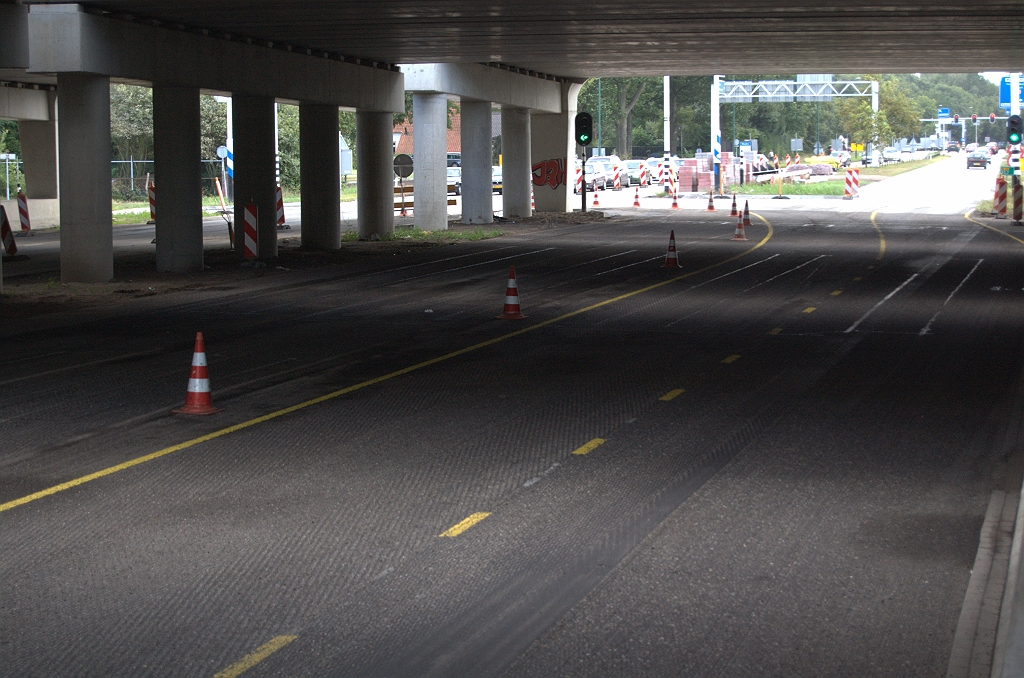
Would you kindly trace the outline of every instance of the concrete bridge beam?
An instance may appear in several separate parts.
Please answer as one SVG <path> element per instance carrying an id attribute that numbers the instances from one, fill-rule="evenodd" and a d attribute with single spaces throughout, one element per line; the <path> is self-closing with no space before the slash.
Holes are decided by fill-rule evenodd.
<path id="1" fill-rule="evenodd" d="M 236 211 L 235 247 L 240 257 L 244 251 L 244 221 L 243 208 L 251 202 L 257 207 L 258 258 L 266 260 L 277 256 L 276 179 L 275 128 L 274 97 L 268 96 L 234 95 L 232 102 L 234 145 L 234 191 Z"/>
<path id="2" fill-rule="evenodd" d="M 356 111 L 356 139 L 359 156 L 359 168 L 357 178 L 358 200 L 358 233 L 360 238 L 380 237 L 394 232 L 393 185 L 393 143 L 392 138 L 393 114 L 389 112 Z"/>
<path id="3" fill-rule="evenodd" d="M 463 177 L 462 182 L 462 224 L 493 224 L 493 186 L 491 176 L 492 161 L 491 110 L 491 102 L 463 99 L 461 103 L 461 157 Z M 447 213 L 447 193 L 445 193 L 442 205 Z"/>
<path id="4" fill-rule="evenodd" d="M 413 92 L 414 154 L 414 214 L 416 228 L 433 231 L 447 229 L 447 96 L 442 93 Z"/>
<path id="5" fill-rule="evenodd" d="M 316 250 L 333 250 L 341 247 L 339 137 L 338 132 L 338 107 L 330 104 L 300 104 L 300 159 L 302 248 Z"/>
<path id="6" fill-rule="evenodd" d="M 501 126 L 503 169 L 503 217 L 528 217 L 532 215 L 531 202 L 532 179 L 531 174 L 531 115 L 528 110 L 503 105 L 501 109 Z"/>
<path id="7" fill-rule="evenodd" d="M 198 88 L 154 86 L 153 91 L 154 156 L 156 194 L 158 198 L 156 220 L 156 267 L 158 271 L 180 273 L 203 271 L 204 263 L 203 249 L 200 92 Z"/>

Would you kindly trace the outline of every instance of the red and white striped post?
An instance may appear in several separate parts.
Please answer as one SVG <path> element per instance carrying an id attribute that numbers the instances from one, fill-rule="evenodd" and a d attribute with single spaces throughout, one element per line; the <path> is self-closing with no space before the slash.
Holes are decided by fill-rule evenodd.
<path id="1" fill-rule="evenodd" d="M 2 241 L 4 250 L 8 255 L 15 255 L 17 252 L 17 246 L 15 242 L 6 211 L 3 206 L 0 206 L 0 241 Z"/>
<path id="2" fill-rule="evenodd" d="M 21 230 L 23 233 L 27 233 L 31 231 L 31 227 L 30 222 L 27 198 L 19 185 L 17 193 L 17 202 L 18 206 Z"/>
<path id="3" fill-rule="evenodd" d="M 276 187 L 277 225 L 281 226 L 285 225 L 285 216 L 283 198 L 283 191 L 279 183 Z"/>
<path id="4" fill-rule="evenodd" d="M 993 209 L 997 218 L 1007 218 L 1007 191 L 1008 185 L 1006 181 L 1002 176 L 998 176 L 996 182 L 996 186 Z"/>
<path id="5" fill-rule="evenodd" d="M 847 168 L 846 172 L 845 189 L 844 199 L 851 199 L 859 197 L 859 168 Z"/>
<path id="6" fill-rule="evenodd" d="M 156 218 L 156 200 L 155 185 L 152 181 L 149 185 L 147 190 L 150 209 L 150 222 L 155 223 Z"/>
<path id="7" fill-rule="evenodd" d="M 614 190 L 618 191 L 621 190 L 621 174 L 619 168 L 615 168 L 614 177 Z"/>
<path id="8" fill-rule="evenodd" d="M 575 192 L 579 194 L 582 190 L 583 174 L 583 170 L 581 166 L 577 166 L 575 176 Z"/>
<path id="9" fill-rule="evenodd" d="M 258 209 L 255 204 L 249 203 L 244 207 L 244 235 L 243 254 L 245 259 L 250 260 L 258 259 Z"/>
<path id="10" fill-rule="evenodd" d="M 1013 220 L 1018 226 L 1024 221 L 1024 186 L 1018 177 L 1013 183 Z"/>

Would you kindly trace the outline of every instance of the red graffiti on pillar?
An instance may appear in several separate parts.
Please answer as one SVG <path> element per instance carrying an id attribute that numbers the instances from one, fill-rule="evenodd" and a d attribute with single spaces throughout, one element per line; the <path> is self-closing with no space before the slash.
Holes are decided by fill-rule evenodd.
<path id="1" fill-rule="evenodd" d="M 560 159 L 551 159 L 535 163 L 532 167 L 533 181 L 534 185 L 539 186 L 548 185 L 554 188 L 566 184 L 566 159 L 562 158 Z"/>

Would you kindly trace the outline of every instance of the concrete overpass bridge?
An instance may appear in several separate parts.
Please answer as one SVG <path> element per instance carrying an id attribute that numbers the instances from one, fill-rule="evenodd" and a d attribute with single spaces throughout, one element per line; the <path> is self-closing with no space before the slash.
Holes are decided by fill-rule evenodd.
<path id="1" fill-rule="evenodd" d="M 28 198 L 62 224 L 62 278 L 67 281 L 106 281 L 112 277 L 107 90 L 111 81 L 154 87 L 155 174 L 160 177 L 156 265 L 160 271 L 187 272 L 203 269 L 199 160 L 199 92 L 234 96 L 236 191 L 259 206 L 260 257 L 276 254 L 273 119 L 274 101 L 300 104 L 303 246 L 336 249 L 340 237 L 335 112 L 340 108 L 356 110 L 359 157 L 359 231 L 361 238 L 392 231 L 390 114 L 404 110 L 403 90 L 414 92 L 418 224 L 430 230 L 447 228 L 444 149 L 445 98 L 463 100 L 464 221 L 490 223 L 490 106 L 501 105 L 505 159 L 505 207 L 510 215 L 530 212 L 531 160 L 568 159 L 576 153 L 570 130 L 580 84 L 594 76 L 775 72 L 934 72 L 1020 69 L 1024 61 L 1024 4 L 1020 0 L 973 2 L 846 3 L 820 2 L 682 4 L 658 0 L 638 8 L 616 2 L 558 3 L 535 2 L 333 2 L 155 2 L 148 0 L 98 0 L 79 3 L 17 2 L 0 5 L 0 117 L 20 119 Z M 571 211 L 571 180 L 535 187 L 538 211 Z"/>

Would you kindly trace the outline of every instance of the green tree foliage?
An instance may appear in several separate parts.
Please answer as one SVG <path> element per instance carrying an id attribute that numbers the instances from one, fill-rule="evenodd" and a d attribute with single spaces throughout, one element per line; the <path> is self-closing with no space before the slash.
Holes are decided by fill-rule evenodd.
<path id="1" fill-rule="evenodd" d="M 119 84 L 112 84 L 110 88 L 110 127 L 113 158 L 117 160 L 140 159 L 152 159 L 153 143 L 153 115 L 152 90 L 149 88 Z"/>

